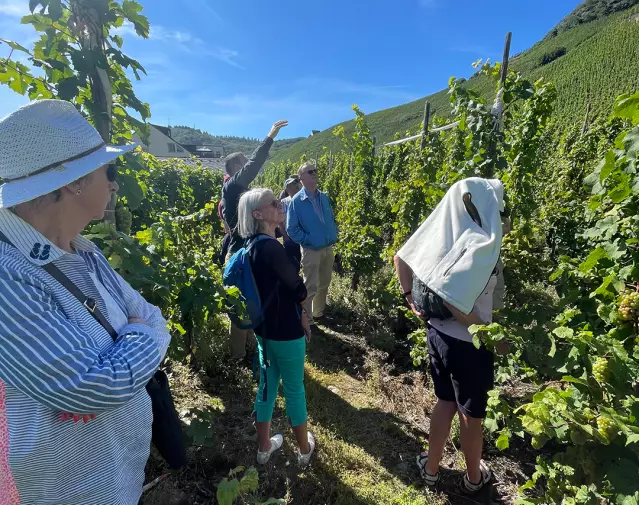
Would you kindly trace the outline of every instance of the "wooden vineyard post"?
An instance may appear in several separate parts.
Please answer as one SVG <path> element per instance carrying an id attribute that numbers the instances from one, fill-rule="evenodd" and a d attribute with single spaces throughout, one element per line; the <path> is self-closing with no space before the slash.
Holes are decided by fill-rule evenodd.
<path id="1" fill-rule="evenodd" d="M 512 32 L 508 32 L 505 40 L 498 93 L 493 106 L 493 139 L 491 143 L 490 150 L 491 161 L 489 166 L 489 170 L 486 177 L 494 177 L 497 154 L 497 138 L 501 131 L 503 111 L 503 95 L 508 73 L 508 67 L 510 50 L 512 38 Z"/>
<path id="2" fill-rule="evenodd" d="M 430 102 L 427 101 L 425 105 L 423 125 L 422 133 L 421 146 L 422 151 L 425 148 L 427 140 L 428 134 L 430 115 Z"/>
<path id="3" fill-rule="evenodd" d="M 500 83 L 502 88 L 504 85 L 507 77 L 509 57 L 512 37 L 512 32 L 508 32 L 505 43 L 502 62 Z"/>
<path id="4" fill-rule="evenodd" d="M 588 87 L 587 94 L 587 106 L 584 121 L 582 128 L 581 135 L 585 135 L 589 128 L 589 118 L 591 110 L 590 90 Z"/>

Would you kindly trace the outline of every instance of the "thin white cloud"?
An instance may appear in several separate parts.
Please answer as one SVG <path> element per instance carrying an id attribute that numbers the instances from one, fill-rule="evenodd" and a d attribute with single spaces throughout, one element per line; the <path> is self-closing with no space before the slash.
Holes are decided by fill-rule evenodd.
<path id="1" fill-rule="evenodd" d="M 150 29 L 150 39 L 155 40 L 159 40 L 175 42 L 181 44 L 195 43 L 199 44 L 203 41 L 187 32 L 176 30 L 171 30 L 159 25 L 152 25 Z"/>
<path id="2" fill-rule="evenodd" d="M 133 24 L 128 21 L 124 21 L 122 25 L 113 29 L 111 33 L 115 35 L 123 36 L 135 36 L 137 35 Z"/>
<path id="3" fill-rule="evenodd" d="M 168 43 L 188 53 L 204 57 L 210 57 L 223 62 L 238 69 L 245 69 L 237 60 L 239 56 L 238 52 L 232 49 L 217 45 L 211 45 L 200 38 L 186 31 L 176 30 L 169 29 L 160 25 L 151 25 L 150 29 L 149 38 L 155 41 Z M 133 25 L 126 21 L 123 25 L 115 30 L 118 35 L 125 36 L 135 35 L 135 31 Z"/>
<path id="4" fill-rule="evenodd" d="M 211 7 L 210 3 L 206 0 L 190 0 L 189 2 L 185 2 L 185 7 L 187 7 L 196 14 L 201 16 L 203 12 L 214 18 L 218 21 L 223 21 L 222 17 L 216 10 Z"/>
<path id="5" fill-rule="evenodd" d="M 212 57 L 220 61 L 224 62 L 233 67 L 244 70 L 246 68 L 240 64 L 236 60 L 240 54 L 236 51 L 228 48 L 218 46 L 214 48 L 205 50 L 204 54 Z"/>
<path id="6" fill-rule="evenodd" d="M 410 93 L 405 85 L 384 85 L 353 82 L 338 78 L 316 77 L 303 77 L 294 82 L 297 88 L 306 90 L 314 94 L 319 93 L 326 95 L 348 95 L 365 96 L 368 98 L 373 98 L 388 99 L 403 102 L 415 100 L 420 97 L 412 93 Z"/>
<path id="7" fill-rule="evenodd" d="M 23 0 L 22 1 L 16 0 L 0 0 L 0 14 L 12 17 L 21 17 L 25 15 L 29 14 L 28 7 L 28 2 Z"/>

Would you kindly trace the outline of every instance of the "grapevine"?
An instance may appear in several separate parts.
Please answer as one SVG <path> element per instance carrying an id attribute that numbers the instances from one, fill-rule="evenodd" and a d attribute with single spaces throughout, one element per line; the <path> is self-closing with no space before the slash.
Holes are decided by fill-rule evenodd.
<path id="1" fill-rule="evenodd" d="M 503 129 L 495 132 L 488 95 L 452 78 L 449 84 L 449 109 L 433 119 L 435 126 L 454 121 L 456 126 L 448 131 L 428 134 L 423 149 L 418 141 L 379 148 L 363 112 L 355 106 L 353 125 L 334 130 L 342 149 L 307 153 L 317 164 L 323 191 L 327 192 L 335 209 L 339 231 L 338 252 L 356 298 L 368 302 L 364 311 L 379 322 L 411 332 L 413 363 L 420 365 L 428 361 L 425 328 L 404 314 L 396 281 L 388 282 L 391 257 L 435 207 L 452 183 L 469 176 L 498 177 L 503 181 L 512 210 L 513 230 L 503 243 L 506 284 L 506 306 L 489 326 L 472 329 L 487 348 L 505 339 L 512 344 L 513 353 L 497 359 L 496 388 L 490 392 L 486 422 L 491 444 L 501 450 L 527 443 L 538 457 L 535 471 L 521 490 L 521 503 L 602 503 L 611 496 L 633 495 L 619 477 L 619 466 L 636 468 L 639 434 L 637 381 L 639 377 L 639 293 L 632 288 L 639 280 L 639 183 L 639 92 L 620 96 L 611 117 L 597 116 L 586 129 L 552 124 L 558 108 L 571 108 L 576 100 L 555 100 L 573 90 L 565 83 L 595 73 L 600 80 L 614 73 L 603 66 L 562 77 L 554 83 L 510 71 L 505 82 Z M 223 314 L 239 300 L 224 289 L 216 257 L 223 232 L 216 211 L 223 175 L 176 161 L 162 161 L 146 154 L 125 159 L 120 167 L 121 201 L 115 212 L 119 233 L 102 224 L 91 229 L 91 236 L 106 254 L 114 267 L 168 318 L 174 337 L 169 356 L 207 364 L 219 362 L 225 331 Z M 56 14 L 46 13 L 24 18 L 43 35 L 25 55 L 49 64 L 32 70 L 21 62 L 18 73 L 0 60 L 6 83 L 33 98 L 55 97 L 72 101 L 89 117 L 98 118 L 106 114 L 91 108 L 91 81 L 84 69 L 73 64 L 82 48 L 60 30 L 43 28 L 42 19 Z M 105 58 L 114 93 L 113 141 L 129 141 L 135 131 L 144 139 L 148 127 L 127 112 L 134 111 L 144 120 L 150 116 L 149 106 L 135 97 L 127 72 L 143 73 L 143 67 L 120 51 L 120 38 L 112 31 L 127 21 L 148 36 L 148 21 L 134 8 L 123 9 L 119 2 L 107 2 L 103 30 L 113 44 Z M 297 170 L 301 160 L 292 160 L 269 167 L 255 184 L 280 190 L 286 177 Z M 621 55 L 634 40 L 632 24 L 625 23 L 615 49 Z M 491 86 L 501 67 L 485 64 L 477 74 L 483 85 Z M 596 52 L 602 51 L 601 37 L 585 37 L 583 42 Z M 607 87 L 608 109 L 619 90 Z M 66 2 L 59 17 L 65 25 L 70 16 Z M 234 483 L 232 475 L 221 487 Z M 632 73 L 632 64 L 622 72 Z"/>

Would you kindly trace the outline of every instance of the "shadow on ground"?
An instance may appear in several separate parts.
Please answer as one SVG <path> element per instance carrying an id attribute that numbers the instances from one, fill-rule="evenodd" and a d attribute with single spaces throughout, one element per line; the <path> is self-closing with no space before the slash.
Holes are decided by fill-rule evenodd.
<path id="1" fill-rule="evenodd" d="M 479 496 L 468 498 L 459 493 L 455 485 L 461 474 L 453 470 L 445 471 L 441 489 L 445 494 L 431 494 L 423 490 L 415 464 L 415 457 L 427 436 L 428 426 L 424 411 L 429 412 L 432 404 L 424 374 L 406 363 L 407 351 L 398 345 L 392 354 L 370 348 L 365 338 L 339 333 L 340 325 L 327 317 L 322 323 L 323 331 L 317 332 L 308 348 L 309 372 L 306 377 L 309 424 L 318 436 L 318 449 L 310 467 L 302 472 L 297 466 L 293 435 L 288 425 L 281 395 L 276 406 L 271 431 L 284 434 L 285 445 L 266 466 L 259 467 L 260 499 L 285 498 L 293 505 L 327 505 L 444 504 L 496 503 L 504 501 L 492 487 Z M 216 485 L 236 466 L 255 466 L 256 436 L 251 416 L 256 386 L 248 369 L 227 367 L 212 377 L 183 365 L 176 365 L 172 373 L 172 385 L 178 411 L 205 410 L 210 411 L 210 444 L 189 448 L 189 466 L 172 474 L 144 496 L 141 505 L 199 505 L 215 503 Z M 147 470 L 147 483 L 167 471 L 162 462 L 151 457 Z M 394 491 L 411 494 L 411 498 L 393 495 Z M 513 462 L 502 456 L 504 469 Z"/>

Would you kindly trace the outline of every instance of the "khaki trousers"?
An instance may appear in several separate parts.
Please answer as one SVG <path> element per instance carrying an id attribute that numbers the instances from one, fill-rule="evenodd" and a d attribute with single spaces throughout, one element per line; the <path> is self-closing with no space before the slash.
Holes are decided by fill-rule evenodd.
<path id="1" fill-rule="evenodd" d="M 242 360 L 246 355 L 246 348 L 247 342 L 252 338 L 253 330 L 243 330 L 238 328 L 231 323 L 229 332 L 230 348 L 231 359 L 236 360 Z M 226 262 L 227 262 L 233 254 L 227 253 Z"/>
<path id="2" fill-rule="evenodd" d="M 236 327 L 231 322 L 230 327 L 230 345 L 231 359 L 236 360 L 242 360 L 246 355 L 246 347 L 247 341 L 251 339 L 251 335 L 253 334 L 253 330 L 242 330 Z"/>
<path id="3" fill-rule="evenodd" d="M 313 324 L 313 319 L 317 317 L 322 317 L 324 313 L 329 286 L 331 281 L 334 261 L 333 246 L 328 247 L 320 250 L 313 250 L 306 248 L 302 248 L 302 256 L 301 263 L 304 282 L 307 290 L 307 298 L 302 304 L 308 315 L 309 324 Z"/>

